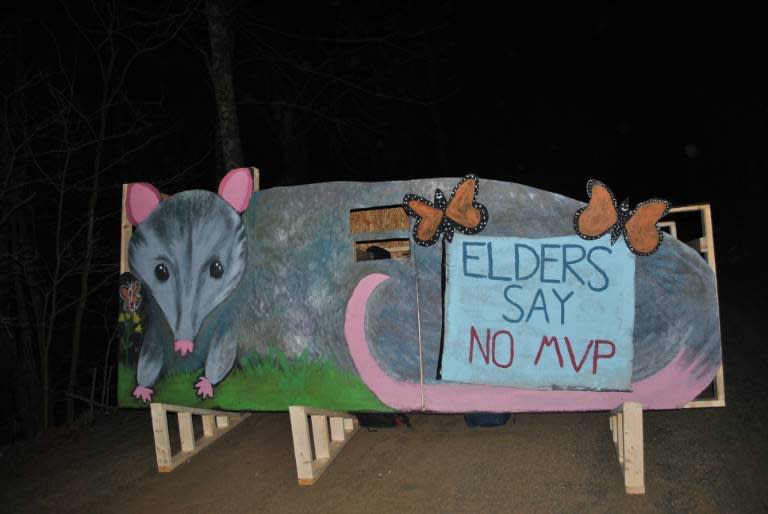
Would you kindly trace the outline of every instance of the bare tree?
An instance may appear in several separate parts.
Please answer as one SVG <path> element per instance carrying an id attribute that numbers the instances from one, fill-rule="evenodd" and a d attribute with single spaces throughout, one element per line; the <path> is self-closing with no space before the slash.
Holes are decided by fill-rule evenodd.
<path id="1" fill-rule="evenodd" d="M 125 91 L 126 81 L 132 65 L 140 57 L 161 48 L 179 34 L 195 11 L 195 2 L 190 3 L 175 13 L 169 9 L 159 16 L 156 12 L 128 11 L 121 8 L 117 1 L 105 2 L 92 1 L 91 8 L 98 22 L 93 26 L 88 26 L 67 9 L 71 23 L 76 27 L 90 54 L 97 64 L 99 99 L 83 117 L 93 142 L 90 160 L 90 177 L 83 257 L 79 283 L 79 296 L 77 301 L 72 330 L 70 367 L 67 389 L 67 423 L 74 421 L 74 402 L 72 398 L 76 387 L 80 348 L 83 330 L 83 320 L 91 288 L 90 281 L 96 243 L 97 204 L 101 190 L 100 183 L 104 174 L 117 166 L 129 155 L 136 152 L 164 134 L 156 133 L 140 142 L 123 154 L 109 154 L 109 142 L 122 135 L 123 142 L 126 136 L 138 130 L 137 124 L 140 120 Z M 131 113 L 135 121 L 126 133 L 119 134 L 123 127 L 116 127 L 114 117 L 118 111 Z"/>
<path id="2" fill-rule="evenodd" d="M 127 84 L 134 62 L 172 41 L 196 11 L 197 2 L 185 3 L 176 11 L 170 2 L 151 12 L 137 11 L 114 2 L 78 4 L 74 13 L 66 3 L 61 6 L 69 17 L 70 27 L 59 25 L 56 30 L 30 22 L 35 34 L 27 36 L 21 28 L 6 37 L 9 56 L 0 55 L 0 207 L 0 265 L 11 273 L 4 274 L 2 285 L 14 302 L 0 302 L 0 349 L 11 364 L 5 386 L 17 405 L 13 425 L 18 417 L 25 433 L 30 434 L 51 425 L 54 393 L 67 389 L 67 421 L 74 420 L 75 411 L 72 399 L 77 387 L 81 348 L 95 302 L 94 293 L 115 280 L 117 271 L 117 247 L 111 248 L 108 232 L 116 233 L 114 222 L 119 213 L 120 171 L 135 158 L 173 130 L 151 104 L 148 108 L 128 95 Z M 48 38 L 47 65 L 27 64 L 23 44 L 25 37 Z M 69 336 L 69 351 L 57 341 Z"/>
<path id="3" fill-rule="evenodd" d="M 283 175 L 288 183 L 311 182 L 311 141 L 321 141 L 345 168 L 348 176 L 368 176 L 373 167 L 380 168 L 387 154 L 401 155 L 403 148 L 388 151 L 386 144 L 397 144 L 400 135 L 392 124 L 400 111 L 420 111 L 432 117 L 434 130 L 427 137 L 435 136 L 436 157 L 442 168 L 447 165 L 447 152 L 438 106 L 458 90 L 454 85 L 438 79 L 437 55 L 430 41 L 434 33 L 445 29 L 445 24 L 436 18 L 425 28 L 410 32 L 399 30 L 400 20 L 406 13 L 390 9 L 381 16 L 358 19 L 353 12 L 348 19 L 341 11 L 326 24 L 319 23 L 310 15 L 296 12 L 291 25 L 272 23 L 256 8 L 242 11 L 237 24 L 240 57 L 236 62 L 241 90 L 240 104 L 244 109 L 261 111 L 259 121 L 268 127 L 282 154 Z M 412 127 L 406 127 L 410 135 L 417 131 Z"/>
<path id="4" fill-rule="evenodd" d="M 4 174 L 0 191 L 0 238 L 3 242 L 2 266 L 8 273 L 4 276 L 9 283 L 2 289 L 13 293 L 14 302 L 3 302 L 3 334 L 6 338 L 4 352 L 12 366 L 12 373 L 5 375 L 17 405 L 16 412 L 19 418 L 22 432 L 27 435 L 35 433 L 48 422 L 48 346 L 45 342 L 45 318 L 50 306 L 56 304 L 59 281 L 54 274 L 51 278 L 52 288 L 42 295 L 37 273 L 36 246 L 29 228 L 34 226 L 35 207 L 40 199 L 40 179 L 34 175 L 34 152 L 38 145 L 50 142 L 64 114 L 42 98 L 49 98 L 47 86 L 51 74 L 31 70 L 25 64 L 18 31 L 9 47 L 15 54 L 14 61 L 4 60 L 7 81 L 0 92 L 0 124 L 2 128 L 0 139 L 0 160 Z"/>
<path id="5" fill-rule="evenodd" d="M 233 45 L 233 38 L 229 26 L 228 13 L 222 0 L 206 0 L 206 11 L 210 44 L 210 49 L 208 63 L 216 101 L 217 111 L 218 140 L 225 172 L 232 169 L 243 166 L 243 154 L 239 128 L 231 57 Z"/>

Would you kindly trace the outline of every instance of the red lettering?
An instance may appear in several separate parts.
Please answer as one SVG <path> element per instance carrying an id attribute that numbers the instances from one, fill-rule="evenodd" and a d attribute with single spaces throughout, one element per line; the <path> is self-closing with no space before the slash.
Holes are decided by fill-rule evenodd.
<path id="1" fill-rule="evenodd" d="M 486 334 L 485 351 L 483 351 L 483 347 L 476 329 L 473 325 L 470 330 L 470 339 L 469 362 L 473 363 L 474 347 L 476 342 L 485 364 L 489 364 L 490 358 L 489 346 L 490 340 L 490 329 L 486 329 Z M 494 353 L 495 351 L 495 336 L 494 338 Z M 495 355 L 494 357 L 494 363 L 495 361 Z"/>
<path id="2" fill-rule="evenodd" d="M 556 337 L 547 338 L 547 336 L 543 336 L 537 355 L 534 362 L 534 365 L 538 365 L 540 359 L 544 348 L 544 346 L 551 346 L 554 342 L 554 346 L 558 359 L 559 365 L 562 369 L 564 363 L 557 339 Z"/>
<path id="3" fill-rule="evenodd" d="M 493 352 L 492 356 L 494 364 L 498 367 L 503 368 L 507 368 L 511 366 L 514 359 L 514 339 L 511 333 L 505 330 L 502 330 L 494 333 L 492 340 L 493 346 Z M 497 350 L 497 336 L 504 334 L 509 338 L 510 351 L 509 352 L 509 360 L 506 364 L 502 364 L 498 362 L 496 358 Z"/>
<path id="4" fill-rule="evenodd" d="M 579 373 L 583 366 L 586 360 L 588 354 L 594 342 L 593 340 L 590 340 L 578 365 L 576 364 L 576 360 L 572 345 L 568 337 L 566 335 L 565 341 L 571 363 L 576 373 Z"/>
<path id="5" fill-rule="evenodd" d="M 594 343 L 593 366 L 592 374 L 596 374 L 598 365 L 598 359 L 603 358 L 605 359 L 613 357 L 615 354 L 615 346 L 613 342 L 605 340 L 595 340 Z M 600 354 L 600 344 L 610 345 L 610 353 L 604 354 Z"/>

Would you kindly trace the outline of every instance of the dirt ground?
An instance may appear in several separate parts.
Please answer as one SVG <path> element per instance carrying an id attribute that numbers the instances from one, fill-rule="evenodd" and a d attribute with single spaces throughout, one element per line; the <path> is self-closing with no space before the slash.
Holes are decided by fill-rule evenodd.
<path id="1" fill-rule="evenodd" d="M 168 475 L 156 472 L 149 411 L 122 411 L 101 417 L 78 430 L 62 430 L 2 450 L 0 465 L 0 511 L 12 513 L 124 513 L 179 512 L 189 513 L 293 512 L 440 513 L 467 512 L 602 512 L 611 513 L 768 512 L 768 436 L 768 419 L 764 407 L 768 383 L 763 370 L 768 350 L 757 325 L 766 313 L 766 301 L 721 285 L 727 408 L 648 412 L 644 415 L 646 495 L 626 496 L 609 429 L 607 413 L 519 414 L 504 427 L 467 429 L 460 415 L 413 415 L 413 428 L 360 430 L 314 486 L 298 487 L 287 413 L 255 413 L 223 438 Z"/>

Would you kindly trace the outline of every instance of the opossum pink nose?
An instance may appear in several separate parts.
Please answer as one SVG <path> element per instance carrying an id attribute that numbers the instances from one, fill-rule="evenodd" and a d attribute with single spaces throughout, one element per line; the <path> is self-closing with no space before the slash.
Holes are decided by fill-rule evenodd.
<path id="1" fill-rule="evenodd" d="M 179 353 L 182 357 L 186 357 L 187 353 L 192 353 L 194 349 L 194 343 L 189 340 L 177 340 L 174 344 L 174 351 Z"/>

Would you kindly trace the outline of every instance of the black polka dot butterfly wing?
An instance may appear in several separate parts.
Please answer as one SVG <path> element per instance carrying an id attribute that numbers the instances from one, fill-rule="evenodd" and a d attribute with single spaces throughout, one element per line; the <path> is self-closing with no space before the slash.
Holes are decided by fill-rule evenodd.
<path id="1" fill-rule="evenodd" d="M 450 230 L 450 226 L 447 222 L 445 216 L 445 210 L 447 203 L 443 192 L 438 188 L 434 195 L 434 203 L 418 195 L 412 194 L 405 195 L 403 202 L 403 206 L 407 214 L 416 220 L 413 230 L 413 237 L 417 244 L 424 246 L 430 246 L 436 243 L 444 232 Z"/>
<path id="2" fill-rule="evenodd" d="M 655 253 L 663 241 L 663 233 L 658 227 L 657 222 L 668 213 L 671 205 L 668 201 L 656 198 L 643 202 L 630 211 L 629 199 L 618 203 L 609 187 L 600 181 L 592 179 L 587 183 L 587 191 L 590 199 L 588 205 L 578 210 L 574 217 L 574 228 L 578 235 L 584 239 L 590 240 L 597 239 L 610 232 L 612 246 L 623 235 L 626 243 L 631 251 L 637 255 L 646 256 Z"/>
<path id="3" fill-rule="evenodd" d="M 467 235 L 477 234 L 486 227 L 489 217 L 487 208 L 476 200 L 479 189 L 479 178 L 473 174 L 468 174 L 454 188 L 448 201 L 440 188 L 435 191 L 434 204 L 417 195 L 409 194 L 404 197 L 403 204 L 407 214 L 416 219 L 413 234 L 414 239 L 419 245 L 430 246 L 437 242 L 442 234 L 446 240 L 451 243 L 455 229 Z"/>

